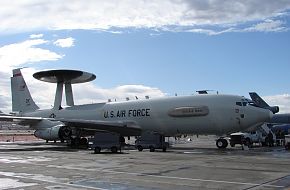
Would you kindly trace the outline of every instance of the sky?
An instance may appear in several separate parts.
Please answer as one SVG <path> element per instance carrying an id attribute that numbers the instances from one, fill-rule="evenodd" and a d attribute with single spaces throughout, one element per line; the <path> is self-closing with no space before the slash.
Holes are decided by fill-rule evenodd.
<path id="1" fill-rule="evenodd" d="M 169 0 L 165 1 L 159 0 L 109 0 L 105 1 L 91 0 L 64 0 L 60 1 L 38 0 L 2 0 L 0 6 L 0 111 L 11 112 L 11 103 L 10 80 L 12 69 L 25 67 L 22 72 L 31 93 L 36 103 L 42 108 L 50 108 L 54 101 L 55 85 L 38 81 L 32 77 L 33 73 L 43 70 L 56 69 L 73 69 L 94 73 L 97 77 L 95 81 L 88 83 L 73 85 L 75 104 L 94 103 L 110 100 L 124 101 L 129 96 L 132 100 L 136 95 L 140 100 L 146 96 L 153 98 L 157 97 L 194 94 L 196 90 L 208 89 L 217 91 L 221 94 L 234 94 L 249 97 L 248 92 L 255 91 L 259 94 L 271 105 L 276 105 L 280 106 L 281 113 L 290 113 L 290 0 Z"/>

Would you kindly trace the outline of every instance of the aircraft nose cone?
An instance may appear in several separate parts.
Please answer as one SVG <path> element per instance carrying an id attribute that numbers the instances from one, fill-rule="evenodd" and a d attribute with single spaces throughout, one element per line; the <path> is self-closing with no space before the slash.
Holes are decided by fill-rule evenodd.
<path id="1" fill-rule="evenodd" d="M 271 118 L 272 120 L 273 115 L 272 111 L 266 109 L 260 108 L 257 110 L 255 111 L 257 111 L 255 115 L 257 120 L 257 122 L 270 122 Z"/>
<path id="2" fill-rule="evenodd" d="M 265 109 L 264 111 L 265 111 L 262 118 L 260 119 L 264 122 L 270 122 L 273 116 L 273 112 L 269 110 Z"/>
<path id="3" fill-rule="evenodd" d="M 267 121 L 271 121 L 271 119 L 272 119 L 274 115 L 272 111 L 270 111 L 269 114 L 269 120 Z"/>

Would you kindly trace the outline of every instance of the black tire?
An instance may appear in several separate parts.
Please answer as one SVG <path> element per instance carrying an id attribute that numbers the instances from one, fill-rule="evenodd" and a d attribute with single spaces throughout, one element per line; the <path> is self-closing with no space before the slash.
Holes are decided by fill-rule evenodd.
<path id="1" fill-rule="evenodd" d="M 101 152 L 101 148 L 99 147 L 95 147 L 94 152 L 96 154 L 100 153 Z"/>
<path id="2" fill-rule="evenodd" d="M 138 151 L 141 151 L 139 152 L 143 151 L 143 147 L 139 145 L 140 146 L 137 146 Z"/>
<path id="3" fill-rule="evenodd" d="M 230 143 L 230 144 L 231 147 L 235 147 L 235 144 L 234 143 Z"/>
<path id="4" fill-rule="evenodd" d="M 165 147 L 163 147 L 162 150 L 164 152 L 166 152 L 167 148 Z"/>
<path id="5" fill-rule="evenodd" d="M 85 137 L 81 138 L 79 144 L 82 145 L 87 145 L 88 143 L 88 142 L 87 138 L 83 138 Z"/>
<path id="6" fill-rule="evenodd" d="M 151 152 L 155 152 L 155 148 L 152 146 L 149 147 L 150 151 Z"/>
<path id="7" fill-rule="evenodd" d="M 111 147 L 111 152 L 113 153 L 117 153 L 118 150 L 117 147 L 113 146 L 115 147 Z"/>
<path id="8" fill-rule="evenodd" d="M 246 138 L 245 141 L 245 145 L 249 147 L 252 145 L 250 144 L 252 144 L 250 139 L 248 138 Z"/>
<path id="9" fill-rule="evenodd" d="M 75 147 L 78 147 L 80 144 L 80 138 L 78 137 L 74 138 L 71 138 L 71 145 L 70 143 L 71 147 L 77 148 Z"/>
<path id="10" fill-rule="evenodd" d="M 219 149 L 223 149 L 227 147 L 228 145 L 228 143 L 226 139 L 221 139 L 223 138 L 219 139 L 216 141 L 216 145 Z"/>

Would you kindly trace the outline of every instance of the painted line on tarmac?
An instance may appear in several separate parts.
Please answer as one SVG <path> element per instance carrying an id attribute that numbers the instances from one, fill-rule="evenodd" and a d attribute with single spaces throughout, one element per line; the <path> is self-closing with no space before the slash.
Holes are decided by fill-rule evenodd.
<path id="1" fill-rule="evenodd" d="M 49 165 L 49 167 L 54 168 L 52 167 L 69 169 L 83 171 L 96 171 L 105 173 L 118 174 L 124 174 L 138 176 L 144 176 L 163 179 L 174 179 L 178 180 L 197 181 L 203 182 L 218 183 L 230 184 L 241 185 L 245 185 L 254 186 L 278 188 L 285 188 L 285 186 L 273 185 L 262 183 L 261 184 L 257 183 L 253 183 L 239 182 L 231 181 L 215 180 L 211 180 L 195 178 L 189 178 L 170 176 L 164 176 L 151 174 L 141 173 L 126 172 L 110 170 L 103 169 L 105 170 L 92 169 L 73 167 L 67 167 L 56 165 Z M 33 164 L 36 165 L 46 166 L 47 165 L 41 164 Z M 69 185 L 71 184 L 66 184 Z"/>
<path id="2" fill-rule="evenodd" d="M 181 180 L 194 181 L 207 182 L 216 183 L 233 184 L 238 185 L 242 185 L 257 186 L 264 187 L 281 188 L 285 188 L 285 186 L 274 185 L 266 184 L 260 183 L 262 184 L 256 183 L 237 182 L 231 181 L 215 180 L 211 180 L 195 178 L 189 178 L 170 176 L 164 176 L 148 174 L 140 173 L 124 172 L 120 171 L 108 170 L 102 170 L 90 169 L 82 168 L 68 167 L 70 168 L 64 167 L 66 169 L 73 169 L 83 171 L 96 171 L 105 173 L 120 174 L 124 174 L 138 176 L 144 176 L 156 178 L 171 179 Z M 50 165 L 49 166 L 50 167 L 54 167 L 61 168 L 64 166 Z M 38 165 L 40 165 L 39 163 Z"/>
<path id="3" fill-rule="evenodd" d="M 214 180 L 201 179 L 195 178 L 186 178 L 182 177 L 166 176 L 154 175 L 150 174 L 134 173 L 123 172 L 107 170 L 103 170 L 103 172 L 118 174 L 125 174 L 139 176 L 145 176 L 157 178 L 170 179 L 184 180 L 191 181 L 209 182 L 214 183 L 223 183 L 227 184 L 244 185 L 255 186 L 266 187 L 281 188 L 285 188 L 285 186 L 272 185 L 266 184 L 251 183 L 239 182 L 230 181 Z"/>
<path id="4" fill-rule="evenodd" d="M 42 179 L 37 179 L 33 178 L 30 176 L 25 176 L 25 173 L 21 173 L 7 172 L 0 172 L 0 175 L 7 177 L 15 178 L 20 179 L 26 179 L 35 181 L 42 182 L 50 183 L 59 185 L 72 187 L 81 188 L 91 189 L 98 190 L 109 190 L 107 189 L 102 188 L 87 186 L 81 185 L 69 183 L 64 183 L 50 180 Z M 40 185 L 42 184 L 38 184 L 36 185 Z"/>

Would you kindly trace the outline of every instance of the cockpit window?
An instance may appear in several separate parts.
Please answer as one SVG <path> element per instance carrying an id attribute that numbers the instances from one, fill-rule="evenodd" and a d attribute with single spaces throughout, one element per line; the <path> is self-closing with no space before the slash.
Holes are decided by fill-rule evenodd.
<path id="1" fill-rule="evenodd" d="M 258 107 L 254 102 L 255 101 L 249 100 L 251 99 L 246 99 L 247 103 L 247 105 Z"/>
<path id="2" fill-rule="evenodd" d="M 252 106 L 258 107 L 252 100 L 248 99 L 241 99 L 241 101 L 240 102 L 236 102 L 236 105 L 239 106 L 243 106 L 244 107 L 249 105 Z"/>

